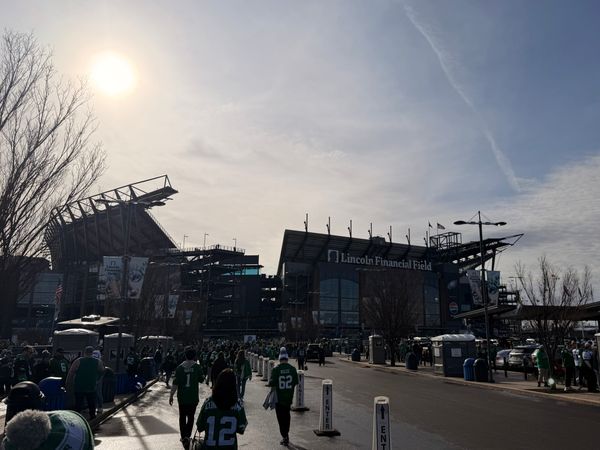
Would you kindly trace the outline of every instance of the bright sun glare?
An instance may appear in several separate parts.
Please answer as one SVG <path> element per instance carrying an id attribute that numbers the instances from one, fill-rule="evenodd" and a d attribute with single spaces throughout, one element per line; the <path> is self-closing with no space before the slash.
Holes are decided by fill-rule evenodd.
<path id="1" fill-rule="evenodd" d="M 133 67 L 127 59 L 116 53 L 112 52 L 104 52 L 97 55 L 93 60 L 91 70 L 91 80 L 98 89 L 110 96 L 116 96 L 124 94 L 132 90 L 135 83 L 135 75 Z"/>

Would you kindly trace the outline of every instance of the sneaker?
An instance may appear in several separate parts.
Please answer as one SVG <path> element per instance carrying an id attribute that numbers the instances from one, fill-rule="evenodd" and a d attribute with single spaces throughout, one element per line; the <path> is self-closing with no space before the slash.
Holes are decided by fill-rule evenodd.
<path id="1" fill-rule="evenodd" d="M 287 438 L 283 438 L 280 442 L 280 445 L 282 445 L 286 447 L 288 447 L 289 443 L 289 437 L 285 437 Z"/>
<path id="2" fill-rule="evenodd" d="M 185 438 L 181 438 L 180 441 L 182 444 L 184 449 L 187 450 L 189 449 L 190 438 L 188 437 L 183 437 Z"/>
<path id="3" fill-rule="evenodd" d="M 564 388 L 564 392 L 568 392 L 570 389 L 566 387 Z"/>

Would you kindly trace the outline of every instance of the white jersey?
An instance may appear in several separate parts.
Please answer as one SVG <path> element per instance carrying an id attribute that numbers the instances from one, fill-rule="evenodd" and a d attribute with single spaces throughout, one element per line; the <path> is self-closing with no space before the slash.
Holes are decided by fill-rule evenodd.
<path id="1" fill-rule="evenodd" d="M 573 356 L 575 365 L 577 367 L 581 367 L 581 364 L 582 362 L 579 350 L 579 349 L 574 348 L 572 351 Z"/>

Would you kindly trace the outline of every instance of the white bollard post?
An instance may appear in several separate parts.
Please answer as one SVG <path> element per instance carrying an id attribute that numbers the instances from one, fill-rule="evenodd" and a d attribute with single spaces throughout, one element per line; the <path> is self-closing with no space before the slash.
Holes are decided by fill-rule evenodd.
<path id="1" fill-rule="evenodd" d="M 269 381 L 270 381 L 272 372 L 275 366 L 275 361 L 271 360 L 269 360 L 268 363 L 268 376 L 267 385 Z"/>
<path id="2" fill-rule="evenodd" d="M 263 374 L 261 380 L 264 381 L 268 381 L 268 360 L 265 356 L 264 358 L 263 356 L 262 373 Z"/>
<path id="3" fill-rule="evenodd" d="M 298 373 L 298 385 L 296 386 L 295 399 L 295 404 L 291 408 L 291 410 L 297 412 L 302 412 L 307 411 L 310 409 L 304 405 L 304 373 L 302 370 L 298 370 L 297 375 Z"/>
<path id="4" fill-rule="evenodd" d="M 320 411 L 320 416 L 319 429 L 314 431 L 317 436 L 339 436 L 341 433 L 333 427 L 333 407 L 332 403 L 333 397 L 333 385 L 332 380 L 327 379 L 322 381 L 322 399 Z"/>
<path id="5" fill-rule="evenodd" d="M 372 450 L 391 450 L 392 448 L 390 423 L 389 398 L 384 396 L 379 396 L 374 398 L 373 434 Z"/>
<path id="6" fill-rule="evenodd" d="M 256 372 L 256 355 L 252 353 L 251 352 L 249 356 L 251 367 L 252 372 Z"/>
<path id="7" fill-rule="evenodd" d="M 261 355 L 258 359 L 257 371 L 257 375 L 262 378 L 263 374 L 262 368 L 263 366 L 263 358 Z"/>

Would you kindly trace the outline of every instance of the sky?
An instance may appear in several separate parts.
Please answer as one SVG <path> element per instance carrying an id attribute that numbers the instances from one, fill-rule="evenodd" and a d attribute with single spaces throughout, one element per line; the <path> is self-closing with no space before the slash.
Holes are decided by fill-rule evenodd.
<path id="1" fill-rule="evenodd" d="M 0 28 L 34 33 L 39 42 L 52 48 L 57 72 L 69 78 L 93 77 L 93 58 L 106 50 L 120 55 L 132 68 L 134 83 L 127 92 L 109 96 L 91 81 L 92 103 L 98 127 L 95 137 L 106 150 L 108 166 L 97 187 L 97 192 L 166 173 L 179 193 L 165 206 L 152 211 L 178 243 L 186 236 L 186 246 L 209 244 L 236 245 L 260 256 L 266 274 L 276 270 L 284 229 L 303 229 L 304 214 L 309 213 L 309 231 L 324 232 L 330 216 L 333 234 L 345 234 L 351 219 L 354 236 L 366 238 L 370 222 L 375 235 L 385 236 L 392 225 L 394 241 L 403 242 L 410 227 L 412 243 L 421 244 L 430 223 L 463 233 L 463 242 L 477 239 L 477 227 L 454 227 L 454 220 L 470 220 L 480 209 L 486 220 L 508 222 L 504 228 L 485 227 L 485 238 L 525 233 L 517 245 L 503 253 L 496 262 L 506 283 L 518 260 L 532 267 L 543 254 L 560 268 L 595 266 L 599 255 L 600 193 L 600 4 L 596 1 L 367 1 L 65 1 L 1 0 Z"/>

